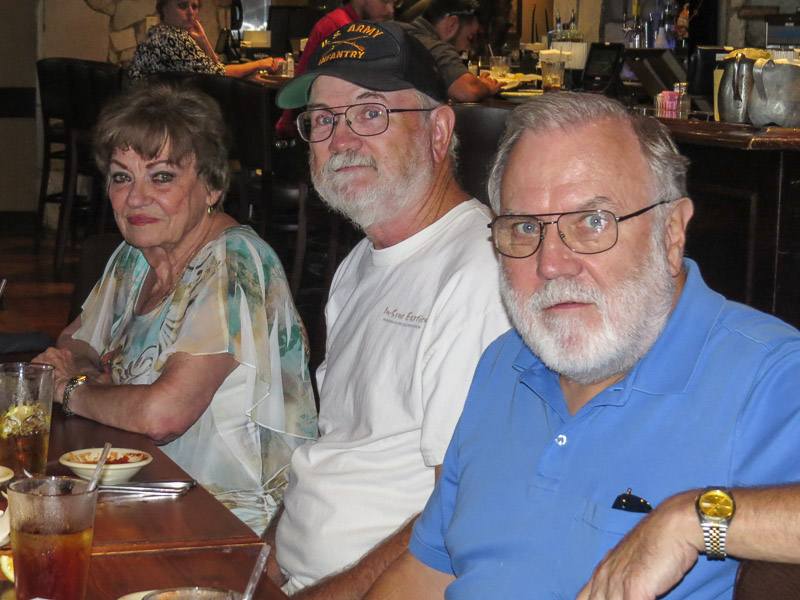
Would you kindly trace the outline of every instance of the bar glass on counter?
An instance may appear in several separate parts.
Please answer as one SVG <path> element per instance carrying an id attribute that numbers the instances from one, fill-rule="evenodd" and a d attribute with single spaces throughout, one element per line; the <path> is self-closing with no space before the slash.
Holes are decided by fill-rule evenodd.
<path id="1" fill-rule="evenodd" d="M 54 367 L 50 365 L 31 363 L 0 363 L 0 464 L 13 470 L 16 478 L 44 474 L 48 451 L 54 383 Z"/>
<path id="2" fill-rule="evenodd" d="M 490 64 L 491 76 L 495 78 L 503 77 L 507 76 L 510 70 L 510 64 L 509 57 L 505 56 L 492 56 L 490 59 Z"/>
<path id="3" fill-rule="evenodd" d="M 555 57 L 539 57 L 539 63 L 542 67 L 542 91 L 546 93 L 549 92 L 560 92 L 564 87 L 564 72 L 565 62 Z"/>
<path id="4" fill-rule="evenodd" d="M 92 544 L 97 494 L 97 488 L 90 492 L 88 480 L 68 477 L 35 477 L 14 481 L 8 487 L 12 551 L 15 576 L 16 600 L 31 600 L 37 598 L 52 600 L 81 600 L 85 598 Z"/>

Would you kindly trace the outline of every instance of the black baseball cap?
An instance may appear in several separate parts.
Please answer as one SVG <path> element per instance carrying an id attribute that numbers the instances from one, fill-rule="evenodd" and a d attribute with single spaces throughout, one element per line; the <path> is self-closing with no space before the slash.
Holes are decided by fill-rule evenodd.
<path id="1" fill-rule="evenodd" d="M 280 108 L 297 108 L 307 105 L 311 86 L 316 78 L 321 75 L 336 77 L 365 88 L 378 91 L 394 91 L 406 89 L 415 89 L 443 103 L 447 101 L 446 88 L 436 68 L 433 57 L 423 44 L 406 32 L 399 24 L 391 22 L 381 23 L 366 21 L 359 21 L 341 27 L 322 42 L 312 53 L 305 72 L 291 80 L 279 93 L 276 100 Z"/>

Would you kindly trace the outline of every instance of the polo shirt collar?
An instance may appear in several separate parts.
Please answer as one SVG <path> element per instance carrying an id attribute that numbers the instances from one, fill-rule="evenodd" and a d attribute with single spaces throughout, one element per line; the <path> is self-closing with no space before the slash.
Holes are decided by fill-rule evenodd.
<path id="1" fill-rule="evenodd" d="M 633 388 L 655 394 L 680 393 L 687 387 L 696 367 L 698 359 L 724 307 L 726 300 L 722 295 L 711 290 L 702 279 L 698 265 L 692 259 L 684 259 L 684 268 L 687 272 L 686 283 L 676 306 L 669 318 L 664 330 L 648 353 L 637 365 L 628 377 L 633 377 Z"/>
<path id="2" fill-rule="evenodd" d="M 697 361 L 726 302 L 724 297 L 708 288 L 701 276 L 698 265 L 692 259 L 684 259 L 684 268 L 687 272 L 687 279 L 679 299 L 662 332 L 651 349 L 626 377 L 612 387 L 617 389 L 629 387 L 646 393 L 659 394 L 680 393 L 686 388 L 695 369 Z M 557 376 L 544 365 L 529 349 L 515 331 L 520 348 L 512 364 L 513 368 L 521 373 L 520 381 L 532 389 L 544 381 L 552 380 L 558 382 Z"/>

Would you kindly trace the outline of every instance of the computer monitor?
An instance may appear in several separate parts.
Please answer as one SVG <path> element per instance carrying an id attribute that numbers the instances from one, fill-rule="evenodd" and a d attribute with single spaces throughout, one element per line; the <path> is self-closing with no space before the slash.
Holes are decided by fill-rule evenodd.
<path id="1" fill-rule="evenodd" d="M 614 96 L 623 62 L 625 51 L 624 43 L 592 43 L 589 48 L 588 54 L 582 76 L 582 87 L 584 91 L 598 93 L 606 93 Z"/>
<path id="2" fill-rule="evenodd" d="M 660 48 L 627 48 L 625 52 L 624 61 L 634 76 L 639 82 L 649 97 L 654 98 L 663 91 L 667 90 L 672 91 L 675 83 L 688 81 L 686 71 L 670 49 Z"/>
<path id="3" fill-rule="evenodd" d="M 269 5 L 268 29 L 271 33 L 271 52 L 273 56 L 281 56 L 288 52 L 297 52 L 299 40 L 307 37 L 318 20 L 326 13 L 322 10 L 303 6 L 285 6 Z"/>

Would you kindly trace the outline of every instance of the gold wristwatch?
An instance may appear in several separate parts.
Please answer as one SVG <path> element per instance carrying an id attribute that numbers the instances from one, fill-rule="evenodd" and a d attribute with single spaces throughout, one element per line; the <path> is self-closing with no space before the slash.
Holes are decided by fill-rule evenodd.
<path id="1" fill-rule="evenodd" d="M 727 530 L 735 512 L 735 504 L 731 491 L 718 487 L 707 487 L 696 499 L 696 507 L 704 537 L 707 560 L 724 560 L 726 556 L 726 540 Z"/>
<path id="2" fill-rule="evenodd" d="M 69 407 L 70 396 L 77 387 L 87 382 L 87 375 L 79 375 L 71 378 L 68 382 L 63 393 L 61 406 L 64 414 L 69 417 L 75 415 L 75 414 Z"/>

